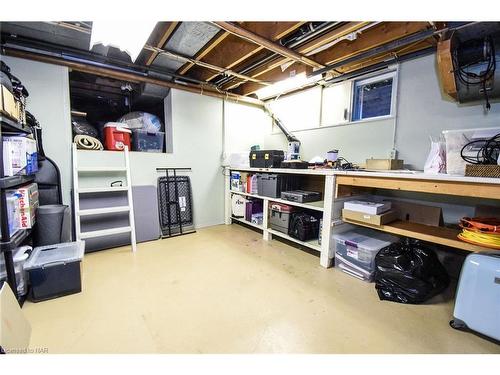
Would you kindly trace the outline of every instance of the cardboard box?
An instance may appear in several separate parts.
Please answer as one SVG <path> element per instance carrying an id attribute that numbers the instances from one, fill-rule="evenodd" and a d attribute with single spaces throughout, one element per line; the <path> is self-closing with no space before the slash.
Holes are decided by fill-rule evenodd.
<path id="1" fill-rule="evenodd" d="M 366 159 L 366 169 L 383 170 L 399 170 L 403 169 L 404 163 L 404 161 L 399 159 Z"/>
<path id="2" fill-rule="evenodd" d="M 3 136 L 3 152 L 4 172 L 5 176 L 13 176 L 19 174 L 35 174 L 38 170 L 38 158 L 36 141 L 31 138 L 23 136 Z"/>
<path id="3" fill-rule="evenodd" d="M 28 185 L 22 186 L 16 189 L 7 190 L 9 193 L 16 194 L 18 197 L 19 214 L 18 225 L 18 229 L 28 229 L 33 227 L 35 220 L 36 211 L 39 205 L 38 191 L 38 187 L 36 183 L 33 183 Z"/>
<path id="4" fill-rule="evenodd" d="M 1 85 L 0 88 L 0 113 L 22 123 L 25 123 L 25 112 L 22 103 L 17 100 L 14 96 L 5 86 Z"/>
<path id="5" fill-rule="evenodd" d="M 399 217 L 398 212 L 393 210 L 378 215 L 374 214 L 368 214 L 361 212 L 344 209 L 343 208 L 342 213 L 344 219 L 352 220 L 358 222 L 365 223 L 378 226 L 382 225 L 387 224 L 398 219 Z"/>
<path id="6" fill-rule="evenodd" d="M 431 206 L 409 202 L 403 201 L 396 201 L 392 201 L 392 208 L 398 212 L 399 218 L 400 220 L 405 221 L 438 227 L 443 225 L 443 220 L 442 211 L 441 207 Z"/>

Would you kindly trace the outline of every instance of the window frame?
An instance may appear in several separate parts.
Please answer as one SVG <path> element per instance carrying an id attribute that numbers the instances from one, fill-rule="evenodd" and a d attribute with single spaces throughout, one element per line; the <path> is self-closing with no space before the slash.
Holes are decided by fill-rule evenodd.
<path id="1" fill-rule="evenodd" d="M 351 94 L 350 121 L 350 123 L 356 123 L 365 121 L 389 118 L 396 116 L 396 109 L 398 86 L 398 68 L 386 72 L 374 74 L 356 79 L 354 79 L 352 83 Z M 385 115 L 376 116 L 364 118 L 357 119 L 353 119 L 355 108 L 356 103 L 355 99 L 356 91 L 357 87 L 377 82 L 384 80 L 392 77 L 391 100 L 390 113 Z"/>

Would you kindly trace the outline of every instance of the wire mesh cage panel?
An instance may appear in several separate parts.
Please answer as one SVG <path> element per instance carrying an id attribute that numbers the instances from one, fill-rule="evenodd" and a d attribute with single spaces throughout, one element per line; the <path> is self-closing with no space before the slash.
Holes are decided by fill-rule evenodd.
<path id="1" fill-rule="evenodd" d="M 192 193 L 191 189 L 190 178 L 186 176 L 171 176 L 167 177 L 159 177 L 158 182 L 158 196 L 160 215 L 160 224 L 163 236 L 169 236 L 175 233 L 182 233 L 182 228 L 188 227 L 193 225 Z"/>

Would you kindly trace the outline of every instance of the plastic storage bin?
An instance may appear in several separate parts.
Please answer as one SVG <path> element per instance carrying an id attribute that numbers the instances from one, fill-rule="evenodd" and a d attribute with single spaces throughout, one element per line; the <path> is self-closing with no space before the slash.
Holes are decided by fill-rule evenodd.
<path id="1" fill-rule="evenodd" d="M 335 259 L 335 267 L 339 268 L 343 272 L 359 279 L 366 282 L 373 282 L 375 271 L 368 271 L 362 268 L 357 266 L 351 262 L 344 258 L 338 254 L 336 254 Z"/>
<path id="2" fill-rule="evenodd" d="M 358 228 L 354 230 L 334 235 L 336 256 L 343 262 L 344 266 L 349 267 L 351 264 L 371 274 L 375 271 L 375 257 L 378 252 L 392 243 L 397 242 L 398 238 L 388 234 L 365 228 Z"/>
<path id="3" fill-rule="evenodd" d="M 23 296 L 27 294 L 28 288 L 28 283 L 26 271 L 24 269 L 24 265 L 29 258 L 32 252 L 32 248 L 29 246 L 25 246 L 17 248 L 13 252 L 13 257 L 16 279 L 18 295 Z M 3 253 L 0 256 L 0 281 L 7 281 L 7 275 Z"/>
<path id="4" fill-rule="evenodd" d="M 444 130 L 442 133 L 445 139 L 446 149 L 446 168 L 447 174 L 459 175 L 464 176 L 466 163 L 461 156 L 461 151 L 464 146 L 471 141 L 476 140 L 486 140 L 500 133 L 500 127 L 493 127 L 491 128 L 461 129 L 459 130 Z M 479 142 L 464 149 L 464 155 L 477 156 L 478 151 L 482 144 L 483 143 Z"/>
<path id="5" fill-rule="evenodd" d="M 149 132 L 144 130 L 138 129 L 134 129 L 133 132 L 132 143 L 134 151 L 151 152 L 161 153 L 163 151 L 163 147 L 165 136 L 165 132 Z"/>
<path id="6" fill-rule="evenodd" d="M 29 260 L 25 263 L 24 268 L 28 273 L 29 281 L 31 285 L 31 290 L 29 295 L 29 299 L 35 302 L 56 298 L 62 296 L 81 292 L 81 262 L 84 252 L 84 242 L 80 241 L 76 242 L 69 242 L 35 248 L 32 255 Z"/>
<path id="7" fill-rule="evenodd" d="M 275 198 L 281 198 L 281 191 L 285 191 L 298 190 L 300 183 L 300 176 L 295 176 L 272 174 L 257 174 L 257 185 L 258 195 L 263 196 Z"/>

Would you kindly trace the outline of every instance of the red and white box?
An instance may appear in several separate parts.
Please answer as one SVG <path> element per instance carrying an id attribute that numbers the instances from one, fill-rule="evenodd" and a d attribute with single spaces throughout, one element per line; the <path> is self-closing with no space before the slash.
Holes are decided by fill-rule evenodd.
<path id="1" fill-rule="evenodd" d="M 38 188 L 37 183 L 30 183 L 32 184 L 25 185 L 18 188 L 9 190 L 9 192 L 17 195 L 19 200 L 17 200 L 19 207 L 19 229 L 28 229 L 33 227 L 35 220 L 36 211 L 39 205 Z"/>

